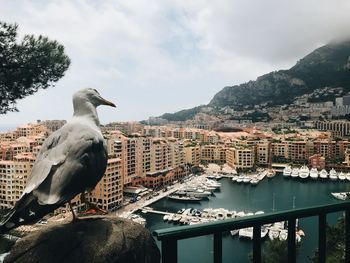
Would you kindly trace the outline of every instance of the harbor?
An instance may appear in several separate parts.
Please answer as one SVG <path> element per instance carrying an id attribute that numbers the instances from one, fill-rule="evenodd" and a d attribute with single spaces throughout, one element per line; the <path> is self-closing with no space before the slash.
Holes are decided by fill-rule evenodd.
<path id="1" fill-rule="evenodd" d="M 270 178 L 266 177 L 255 187 L 245 184 L 233 184 L 231 178 L 222 178 L 220 181 L 221 187 L 205 200 L 191 203 L 173 200 L 165 197 L 152 204 L 148 205 L 146 209 L 148 213 L 142 213 L 141 208 L 137 213 L 146 219 L 146 227 L 151 230 L 176 226 L 181 227 L 181 223 L 168 222 L 168 220 L 163 220 L 165 215 L 175 214 L 182 209 L 195 209 L 198 211 L 203 211 L 207 209 L 221 209 L 234 210 L 238 212 L 242 211 L 246 214 L 261 211 L 267 213 L 275 211 L 289 210 L 295 208 L 307 207 L 320 204 L 341 202 L 331 195 L 332 192 L 345 192 L 350 187 L 350 183 L 346 181 L 333 181 L 326 182 L 319 180 L 308 180 L 302 183 L 300 180 L 290 180 L 283 177 L 282 173 L 277 173 L 274 177 Z M 178 241 L 180 254 L 179 262 L 211 262 L 212 256 L 212 236 L 195 238 Z M 227 232 L 223 239 L 224 254 L 223 255 L 223 262 L 250 262 L 248 255 L 251 251 L 252 247 L 252 243 L 249 238 L 234 236 Z M 317 218 L 312 218 L 302 219 L 298 223 L 299 227 L 306 234 L 301 239 L 298 255 L 298 262 L 308 262 L 307 257 L 312 256 L 317 246 Z M 328 223 L 335 223 L 341 214 L 337 213 L 327 217 Z M 266 238 L 277 234 L 270 227 L 270 231 Z M 249 229 L 241 235 L 249 235 Z M 279 230 L 278 235 L 283 235 L 284 231 Z M 191 252 L 187 249 L 191 246 Z"/>

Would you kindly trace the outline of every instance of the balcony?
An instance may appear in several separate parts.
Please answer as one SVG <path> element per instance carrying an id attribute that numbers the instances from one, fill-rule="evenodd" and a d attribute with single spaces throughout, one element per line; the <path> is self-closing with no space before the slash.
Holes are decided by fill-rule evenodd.
<path id="1" fill-rule="evenodd" d="M 178 250 L 177 241 L 190 238 L 208 235 L 213 235 L 213 262 L 216 263 L 222 262 L 222 238 L 223 232 L 238 229 L 249 227 L 253 227 L 253 262 L 261 263 L 261 240 L 260 229 L 262 225 L 282 221 L 288 221 L 288 263 L 292 263 L 296 262 L 296 238 L 295 233 L 296 219 L 318 216 L 318 262 L 322 263 L 326 262 L 326 232 L 327 214 L 331 213 L 345 211 L 345 262 L 350 262 L 350 201 L 344 201 L 346 202 L 290 210 L 265 214 L 242 218 L 219 221 L 196 225 L 177 227 L 155 230 L 153 234 L 161 243 L 162 263 L 174 263 L 178 262 L 178 253 L 182 253 Z"/>

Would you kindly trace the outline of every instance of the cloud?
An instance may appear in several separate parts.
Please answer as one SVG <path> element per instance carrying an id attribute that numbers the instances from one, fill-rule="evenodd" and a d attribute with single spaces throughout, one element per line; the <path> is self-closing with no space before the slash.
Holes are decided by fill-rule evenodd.
<path id="1" fill-rule="evenodd" d="M 71 114 L 71 94 L 82 87 L 95 87 L 108 99 L 116 101 L 118 110 L 104 109 L 99 110 L 102 122 L 125 120 L 138 120 L 203 104 L 208 103 L 215 93 L 227 85 L 238 84 L 255 78 L 270 71 L 290 67 L 299 59 L 315 48 L 332 40 L 350 36 L 349 19 L 350 3 L 345 0 L 300 1 L 272 0 L 232 1 L 228 0 L 208 1 L 187 1 L 183 0 L 169 1 L 146 0 L 96 1 L 81 0 L 75 1 L 30 1 L 18 0 L 10 1 L 0 0 L 0 17 L 7 22 L 18 22 L 21 35 L 29 33 L 46 35 L 62 43 L 72 60 L 72 64 L 65 77 L 57 83 L 56 87 L 38 93 L 19 102 L 20 113 L 12 113 L 0 117 L 0 123 L 28 122 L 37 119 L 69 118 Z"/>

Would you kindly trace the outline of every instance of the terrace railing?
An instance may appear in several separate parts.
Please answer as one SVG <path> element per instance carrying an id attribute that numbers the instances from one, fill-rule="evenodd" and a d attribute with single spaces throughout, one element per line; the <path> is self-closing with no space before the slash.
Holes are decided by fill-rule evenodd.
<path id="1" fill-rule="evenodd" d="M 292 263 L 296 262 L 296 219 L 309 217 L 318 216 L 318 259 L 320 263 L 324 263 L 326 259 L 326 218 L 329 213 L 345 211 L 345 262 L 350 262 L 350 201 L 343 201 L 345 202 L 303 208 L 252 216 L 200 224 L 155 230 L 153 234 L 161 243 L 162 263 L 176 263 L 178 256 L 177 241 L 179 240 L 207 235 L 213 235 L 213 259 L 214 263 L 222 262 L 222 236 L 223 232 L 242 228 L 253 227 L 253 262 L 257 263 L 261 263 L 261 225 L 282 221 L 288 221 L 288 263 Z"/>

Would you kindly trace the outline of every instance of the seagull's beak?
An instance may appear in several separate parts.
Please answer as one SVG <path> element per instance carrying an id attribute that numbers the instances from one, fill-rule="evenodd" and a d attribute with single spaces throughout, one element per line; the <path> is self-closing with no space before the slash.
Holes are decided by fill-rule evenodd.
<path id="1" fill-rule="evenodd" d="M 112 106 L 110 107 L 115 107 L 117 106 L 113 103 L 109 101 L 102 98 L 101 97 L 101 101 L 103 105 Z"/>

